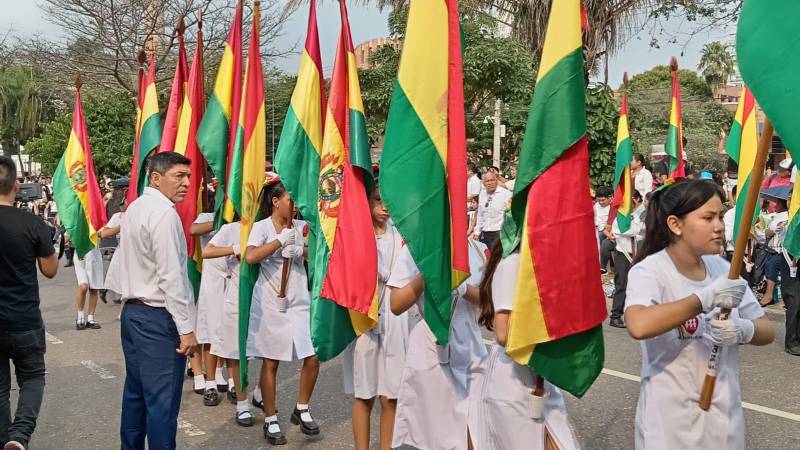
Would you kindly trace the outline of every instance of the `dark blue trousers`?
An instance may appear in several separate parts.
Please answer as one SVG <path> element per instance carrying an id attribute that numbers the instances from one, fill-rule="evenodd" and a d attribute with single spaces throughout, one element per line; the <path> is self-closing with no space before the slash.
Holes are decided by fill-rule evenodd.
<path id="1" fill-rule="evenodd" d="M 177 419 L 180 408 L 186 358 L 175 351 L 179 346 L 179 336 L 172 317 L 165 308 L 156 308 L 138 304 L 125 304 L 121 317 L 121 336 L 126 368 L 126 376 L 123 395 L 120 437 L 122 450 L 144 450 L 146 436 L 149 450 L 170 450 L 176 448 Z"/>

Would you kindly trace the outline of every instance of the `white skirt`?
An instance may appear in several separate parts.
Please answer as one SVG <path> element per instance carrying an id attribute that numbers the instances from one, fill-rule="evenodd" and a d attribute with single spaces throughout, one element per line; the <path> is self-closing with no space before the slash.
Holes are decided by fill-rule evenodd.
<path id="1" fill-rule="evenodd" d="M 238 338 L 239 322 L 239 283 L 238 274 L 225 279 L 224 301 L 222 311 L 219 331 L 216 335 L 216 339 L 211 342 L 211 353 L 216 356 L 231 359 L 239 359 L 239 342 Z"/>
<path id="2" fill-rule="evenodd" d="M 540 421 L 531 417 L 531 393 L 535 386 L 533 372 L 527 367 L 517 364 L 507 356 L 503 347 L 495 344 L 491 350 L 481 397 L 479 417 L 484 426 L 480 434 L 473 434 L 476 449 L 519 450 L 545 450 L 545 428 L 561 450 L 576 450 L 580 448 L 569 424 L 564 401 L 559 389 L 545 381 L 544 417 Z"/>
<path id="3" fill-rule="evenodd" d="M 220 330 L 224 298 L 225 278 L 227 274 L 227 266 L 224 258 L 204 259 L 197 304 L 197 317 L 195 335 L 199 344 L 210 344 L 215 341 Z"/>
<path id="4" fill-rule="evenodd" d="M 82 260 L 78 258 L 77 253 L 73 257 L 73 261 L 76 277 L 79 285 L 87 285 L 89 289 L 104 289 L 103 272 L 103 264 L 101 251 L 96 248 L 87 253 Z"/>
<path id="5" fill-rule="evenodd" d="M 247 357 L 264 358 L 280 361 L 293 361 L 315 355 L 310 334 L 310 298 L 304 278 L 290 276 L 287 292 L 288 306 L 286 312 L 281 312 L 277 295 L 263 278 L 259 277 L 254 289 L 250 311 L 247 345 Z"/>
<path id="6" fill-rule="evenodd" d="M 396 316 L 389 311 L 384 301 L 384 310 L 381 315 L 383 326 L 369 331 L 358 337 L 345 351 L 343 365 L 345 392 L 360 399 L 370 399 L 380 395 L 394 400 L 398 397 L 403 370 L 406 360 L 406 343 L 408 336 L 408 318 L 405 313 Z"/>
<path id="7" fill-rule="evenodd" d="M 435 338 L 426 322 L 422 321 L 410 332 L 405 366 L 400 387 L 392 444 L 392 448 L 407 445 L 422 449 L 460 450 L 468 448 L 467 439 L 468 429 L 472 430 L 482 426 L 478 421 L 476 402 L 479 398 L 479 388 L 482 384 L 482 369 L 483 361 L 473 361 L 469 369 L 469 391 L 467 396 L 461 395 L 448 365 L 440 365 Z"/>

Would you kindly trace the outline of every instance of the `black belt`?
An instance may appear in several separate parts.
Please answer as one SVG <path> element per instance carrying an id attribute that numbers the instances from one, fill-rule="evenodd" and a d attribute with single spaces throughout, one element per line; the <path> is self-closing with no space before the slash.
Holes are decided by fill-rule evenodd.
<path id="1" fill-rule="evenodd" d="M 142 305 L 147 306 L 143 300 L 138 298 L 132 298 L 130 299 L 126 299 L 125 302 L 127 304 L 131 304 Z"/>

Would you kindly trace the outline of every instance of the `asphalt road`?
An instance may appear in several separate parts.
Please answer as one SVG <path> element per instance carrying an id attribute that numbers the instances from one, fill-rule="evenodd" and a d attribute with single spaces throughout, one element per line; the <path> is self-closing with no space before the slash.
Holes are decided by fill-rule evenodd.
<path id="1" fill-rule="evenodd" d="M 111 303 L 98 305 L 97 318 L 103 329 L 77 331 L 74 327 L 74 296 L 76 285 L 73 269 L 61 267 L 55 280 L 41 279 L 42 308 L 48 334 L 47 365 L 48 373 L 44 404 L 31 446 L 33 450 L 108 449 L 119 448 L 118 433 L 122 388 L 125 374 L 117 317 L 120 307 Z M 743 400 L 750 405 L 745 409 L 748 449 L 800 449 L 800 394 L 799 359 L 783 352 L 784 317 L 778 312 L 770 314 L 777 331 L 776 343 L 762 348 L 747 346 L 742 351 L 741 372 Z M 639 345 L 622 330 L 606 328 L 606 369 L 583 399 L 567 398 L 567 405 L 573 426 L 584 449 L 633 449 L 634 416 L 639 387 L 637 381 L 641 360 Z M 349 419 L 352 399 L 342 393 L 341 361 L 337 360 L 323 364 L 311 408 L 322 430 L 321 436 L 309 440 L 287 422 L 296 399 L 300 364 L 284 364 L 279 371 L 278 407 L 281 421 L 289 441 L 285 449 L 348 449 L 353 447 Z M 193 394 L 188 378 L 185 385 L 178 435 L 178 449 L 252 449 L 269 447 L 262 435 L 263 413 L 256 413 L 257 425 L 252 428 L 239 428 L 234 421 L 234 406 L 226 401 L 215 407 L 204 406 L 200 395 Z M 377 414 L 373 414 L 373 437 L 377 434 Z M 13 386 L 12 401 L 15 401 L 17 387 Z"/>

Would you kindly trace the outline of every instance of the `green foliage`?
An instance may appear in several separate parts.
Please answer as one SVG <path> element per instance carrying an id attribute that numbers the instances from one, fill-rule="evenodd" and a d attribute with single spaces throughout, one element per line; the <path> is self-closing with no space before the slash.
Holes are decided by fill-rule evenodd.
<path id="1" fill-rule="evenodd" d="M 718 152 L 721 131 L 729 129 L 733 115 L 714 100 L 708 84 L 692 70 L 679 70 L 679 81 L 681 86 L 683 129 L 688 142 L 686 149 L 692 171 L 724 171 L 727 158 Z M 632 77 L 629 86 L 629 107 L 631 135 L 634 147 L 646 156 L 650 155 L 652 145 L 663 145 L 666 141 L 671 101 L 671 77 L 668 66 L 658 66 L 650 70 Z"/>
<path id="2" fill-rule="evenodd" d="M 698 68 L 703 75 L 707 84 L 712 87 L 724 84 L 729 78 L 735 74 L 735 58 L 731 50 L 731 45 L 715 41 L 706 44 L 702 49 L 700 62 Z"/>
<path id="3" fill-rule="evenodd" d="M 17 65 L 12 65 L 0 68 L 0 140 L 5 154 L 14 154 L 18 153 L 20 145 L 24 145 L 39 131 L 40 121 L 53 116 L 53 101 L 45 94 L 46 88 L 40 72 L 32 67 Z"/>
<path id="4" fill-rule="evenodd" d="M 614 179 L 616 140 L 617 136 L 618 108 L 611 88 L 604 84 L 597 84 L 587 88 L 586 94 L 587 116 L 587 135 L 589 140 L 590 158 L 590 177 L 593 186 L 613 186 Z"/>
<path id="5" fill-rule="evenodd" d="M 296 81 L 296 76 L 291 76 L 277 69 L 271 68 L 267 70 L 265 78 L 265 90 L 266 94 L 265 98 L 267 158 L 272 161 L 274 153 L 278 147 L 281 132 Z"/>
<path id="6" fill-rule="evenodd" d="M 116 176 L 129 174 L 134 138 L 134 127 L 135 115 L 134 104 L 125 93 L 87 93 L 82 100 L 92 151 L 93 160 L 98 174 L 107 174 Z M 39 137 L 32 139 L 26 147 L 26 152 L 30 154 L 34 160 L 42 164 L 42 171 L 47 174 L 52 174 L 67 145 L 72 126 L 72 111 L 58 113 L 53 120 L 44 124 L 42 133 Z"/>

